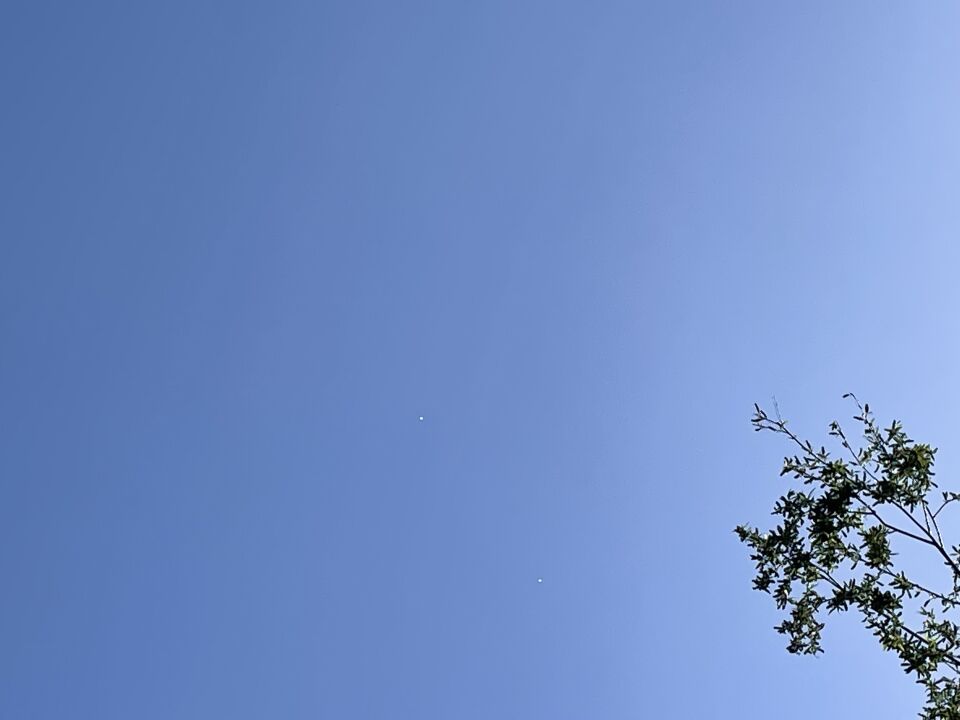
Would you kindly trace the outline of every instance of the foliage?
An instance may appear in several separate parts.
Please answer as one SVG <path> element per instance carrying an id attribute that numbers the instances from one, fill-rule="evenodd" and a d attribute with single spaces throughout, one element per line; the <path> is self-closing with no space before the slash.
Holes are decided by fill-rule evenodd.
<path id="1" fill-rule="evenodd" d="M 851 444 L 838 422 L 830 423 L 829 432 L 843 449 L 839 457 L 798 438 L 778 413 L 772 418 L 757 405 L 752 422 L 756 431 L 767 430 L 786 437 L 795 447 L 796 454 L 785 458 L 781 473 L 799 482 L 776 502 L 773 512 L 781 522 L 767 533 L 743 524 L 734 531 L 753 551 L 756 573 L 754 588 L 770 594 L 786 617 L 776 630 L 787 637 L 789 653 L 820 654 L 825 615 L 854 610 L 884 648 L 897 654 L 905 671 L 926 689 L 927 701 L 920 716 L 925 720 L 960 720 L 960 626 L 949 618 L 960 603 L 960 546 L 945 545 L 937 518 L 946 507 L 960 499 L 958 492 L 936 492 L 933 468 L 936 449 L 910 440 L 896 420 L 886 429 L 878 427 L 868 405 L 847 394 L 856 404 L 863 443 Z M 891 541 L 917 543 L 936 555 L 945 567 L 944 590 L 928 587 L 896 565 Z"/>

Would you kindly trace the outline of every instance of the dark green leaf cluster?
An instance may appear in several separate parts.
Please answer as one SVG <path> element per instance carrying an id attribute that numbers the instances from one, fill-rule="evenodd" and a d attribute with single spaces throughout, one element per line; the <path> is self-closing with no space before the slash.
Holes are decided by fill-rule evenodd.
<path id="1" fill-rule="evenodd" d="M 756 431 L 767 430 L 787 437 L 796 452 L 784 459 L 781 472 L 799 483 L 777 500 L 772 513 L 780 522 L 767 532 L 743 524 L 734 531 L 751 550 L 756 569 L 754 588 L 771 595 L 786 617 L 775 629 L 788 638 L 788 652 L 815 655 L 822 652 L 821 637 L 826 614 L 855 610 L 885 650 L 896 653 L 904 669 L 926 688 L 927 702 L 920 716 L 926 720 L 960 720 L 960 627 L 951 618 L 960 602 L 960 548 L 945 545 L 937 518 L 948 505 L 960 499 L 959 493 L 941 492 L 938 507 L 933 508 L 935 448 L 911 440 L 895 420 L 888 429 L 878 427 L 868 406 L 850 396 L 857 405 L 861 442 L 854 446 L 836 421 L 830 424 L 829 432 L 841 449 L 838 456 L 799 438 L 778 415 L 774 419 L 758 406 L 752 422 Z M 939 557 L 945 568 L 940 590 L 923 585 L 894 565 L 893 541 L 919 543 Z"/>

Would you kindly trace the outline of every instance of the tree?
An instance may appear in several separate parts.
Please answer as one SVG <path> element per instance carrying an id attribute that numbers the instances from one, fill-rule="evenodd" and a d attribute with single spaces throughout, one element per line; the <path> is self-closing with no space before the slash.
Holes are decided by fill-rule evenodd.
<path id="1" fill-rule="evenodd" d="M 788 490 L 773 507 L 780 524 L 765 533 L 744 524 L 734 529 L 740 540 L 754 550 L 750 558 L 757 564 L 753 587 L 771 595 L 786 618 L 775 629 L 788 638 L 788 652 L 815 655 L 821 652 L 821 635 L 826 614 L 854 611 L 878 639 L 883 649 L 897 654 L 905 671 L 925 687 L 927 699 L 920 717 L 926 720 L 960 720 L 960 626 L 949 618 L 960 605 L 960 545 L 948 546 L 943 540 L 938 519 L 947 506 L 960 500 L 960 493 L 937 492 L 933 469 L 936 449 L 909 439 L 898 421 L 881 430 L 867 406 L 848 393 L 856 405 L 862 442 L 851 443 L 838 422 L 831 422 L 828 431 L 839 447 L 837 456 L 797 437 L 777 410 L 773 418 L 758 406 L 752 421 L 755 431 L 771 431 L 788 439 L 795 454 L 784 459 L 780 476 L 789 475 L 800 487 Z M 922 583 L 896 565 L 891 542 L 916 544 L 937 556 L 946 569 L 939 581 Z"/>

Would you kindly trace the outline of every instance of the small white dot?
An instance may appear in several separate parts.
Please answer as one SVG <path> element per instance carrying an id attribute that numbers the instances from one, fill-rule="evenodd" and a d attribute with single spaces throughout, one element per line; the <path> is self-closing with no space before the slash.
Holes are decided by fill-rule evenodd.
<path id="1" fill-rule="evenodd" d="M 542 583 L 543 581 L 543 579 L 542 578 L 538 578 L 537 581 L 538 583 Z"/>
<path id="2" fill-rule="evenodd" d="M 424 420 L 424 416 L 419 416 L 418 420 L 422 422 Z"/>

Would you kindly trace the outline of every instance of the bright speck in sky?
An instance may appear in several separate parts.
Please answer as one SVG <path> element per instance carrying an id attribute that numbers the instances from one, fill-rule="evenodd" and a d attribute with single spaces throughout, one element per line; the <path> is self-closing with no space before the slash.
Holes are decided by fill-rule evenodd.
<path id="1" fill-rule="evenodd" d="M 537 581 L 538 583 L 542 583 L 543 581 L 543 579 L 542 578 L 538 578 Z"/>
<path id="2" fill-rule="evenodd" d="M 419 416 L 419 421 L 423 422 L 424 418 L 423 416 Z"/>

